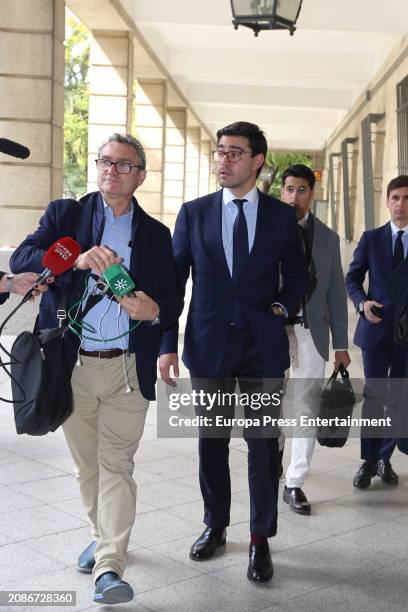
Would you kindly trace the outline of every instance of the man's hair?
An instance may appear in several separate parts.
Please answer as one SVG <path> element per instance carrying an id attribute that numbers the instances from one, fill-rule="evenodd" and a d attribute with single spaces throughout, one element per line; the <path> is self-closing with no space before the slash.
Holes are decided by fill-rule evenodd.
<path id="1" fill-rule="evenodd" d="M 408 175 L 399 175 L 390 181 L 387 187 L 387 199 L 389 198 L 392 190 L 398 189 L 404 187 L 408 187 Z"/>
<path id="2" fill-rule="evenodd" d="M 103 148 L 110 142 L 115 142 L 132 146 L 136 152 L 139 158 L 141 167 L 144 169 L 146 168 L 146 155 L 143 146 L 140 141 L 135 138 L 129 134 L 125 134 L 113 133 L 109 138 L 109 139 L 100 146 L 98 152 L 98 156 L 100 156 Z"/>
<path id="3" fill-rule="evenodd" d="M 259 154 L 262 154 L 265 158 L 268 150 L 267 141 L 263 131 L 255 124 L 243 121 L 238 121 L 218 130 L 216 134 L 217 138 L 217 146 L 222 136 L 238 136 L 246 138 L 248 140 L 251 151 L 251 156 L 254 157 Z M 262 167 L 258 169 L 257 176 L 260 174 Z"/>
<path id="4" fill-rule="evenodd" d="M 303 179 L 307 181 L 311 190 L 313 190 L 316 180 L 315 175 L 311 168 L 303 164 L 295 164 L 290 166 L 283 172 L 282 177 L 282 188 L 285 184 L 285 182 L 288 177 L 291 177 Z"/>

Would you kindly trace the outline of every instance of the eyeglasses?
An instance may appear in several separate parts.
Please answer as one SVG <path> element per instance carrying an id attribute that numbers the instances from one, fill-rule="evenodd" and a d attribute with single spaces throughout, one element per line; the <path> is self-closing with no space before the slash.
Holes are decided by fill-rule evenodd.
<path id="1" fill-rule="evenodd" d="M 133 164 L 129 162 L 119 161 L 115 162 L 108 159 L 100 158 L 95 160 L 97 169 L 100 171 L 105 171 L 110 170 L 111 166 L 115 166 L 115 168 L 118 174 L 129 174 L 133 168 L 137 168 L 141 170 L 145 169 L 141 165 Z"/>
<path id="2" fill-rule="evenodd" d="M 289 186 L 285 186 L 284 189 L 287 193 L 292 194 L 296 192 L 300 194 L 308 193 L 309 187 L 303 186 L 302 185 L 298 186 L 294 186 L 288 185 Z"/>
<path id="3" fill-rule="evenodd" d="M 218 162 L 222 162 L 225 156 L 227 157 L 228 161 L 233 163 L 235 162 L 239 162 L 245 154 L 251 154 L 251 151 L 232 150 L 226 151 L 221 149 L 213 151 L 213 157 L 214 161 Z"/>

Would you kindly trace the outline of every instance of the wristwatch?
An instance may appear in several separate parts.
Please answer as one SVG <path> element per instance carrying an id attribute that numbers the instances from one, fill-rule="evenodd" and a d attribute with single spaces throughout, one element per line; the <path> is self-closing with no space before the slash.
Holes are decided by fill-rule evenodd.
<path id="1" fill-rule="evenodd" d="M 152 326 L 160 324 L 160 310 L 159 312 L 155 319 L 151 321 L 151 324 Z"/>
<path id="2" fill-rule="evenodd" d="M 6 290 L 7 292 L 12 293 L 13 291 L 13 281 L 14 275 L 12 274 L 7 274 L 6 277 L 6 284 L 5 282 Z"/>
<path id="3" fill-rule="evenodd" d="M 358 313 L 363 314 L 364 314 L 364 305 L 365 301 L 364 300 L 360 302 L 358 306 Z"/>

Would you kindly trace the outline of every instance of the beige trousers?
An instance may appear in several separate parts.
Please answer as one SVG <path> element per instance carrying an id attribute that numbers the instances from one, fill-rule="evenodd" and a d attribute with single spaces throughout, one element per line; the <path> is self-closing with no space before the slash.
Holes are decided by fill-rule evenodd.
<path id="1" fill-rule="evenodd" d="M 112 571 L 122 577 L 126 565 L 128 544 L 136 510 L 136 484 L 132 477 L 134 466 L 133 458 L 143 432 L 148 405 L 148 401 L 141 395 L 136 374 L 135 355 L 124 357 L 132 392 L 126 393 L 122 356 L 110 359 L 81 356 L 82 366 L 74 368 L 72 382 L 75 404 L 74 411 L 62 427 L 74 462 L 82 500 L 91 526 L 92 538 L 97 541 L 95 555 L 94 580 L 104 572 Z"/>

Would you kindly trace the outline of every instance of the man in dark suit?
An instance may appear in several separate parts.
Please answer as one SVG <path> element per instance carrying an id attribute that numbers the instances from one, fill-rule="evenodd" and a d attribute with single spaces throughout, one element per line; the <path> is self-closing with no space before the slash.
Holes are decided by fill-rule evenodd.
<path id="1" fill-rule="evenodd" d="M 82 251 L 75 263 L 74 269 L 58 277 L 41 300 L 39 322 L 40 328 L 56 327 L 62 291 L 66 294 L 68 309 L 81 300 L 87 275 L 90 270 L 99 277 L 111 266 L 123 262 L 136 283 L 137 292 L 117 302 L 99 293 L 94 300 L 90 295 L 83 311 L 83 326 L 79 333 L 81 339 L 69 331 L 64 337 L 67 361 L 71 370 L 75 405 L 74 412 L 63 425 L 64 433 L 74 461 L 82 499 L 92 531 L 92 542 L 79 557 L 77 568 L 82 573 L 93 573 L 95 581 L 94 601 L 105 604 L 126 602 L 133 598 L 133 590 L 122 578 L 126 563 L 126 552 L 135 516 L 136 486 L 132 476 L 134 466 L 133 458 L 142 435 L 149 401 L 155 398 L 156 366 L 162 331 L 175 323 L 182 309 L 183 299 L 178 287 L 169 229 L 142 211 L 133 194 L 146 177 L 146 157 L 141 143 L 129 135 L 114 134 L 100 149 L 96 162 L 99 192 L 88 194 L 79 201 L 61 200 L 51 202 L 41 220 L 37 230 L 26 238 L 13 255 L 10 265 L 15 272 L 29 269 L 40 272 L 42 255 L 54 241 L 63 236 L 71 236 L 80 243 Z M 95 282 L 88 281 L 96 290 Z"/>
<path id="2" fill-rule="evenodd" d="M 216 158 L 221 190 L 183 205 L 177 219 L 173 239 L 173 247 L 180 284 L 183 290 L 192 269 L 193 287 L 185 334 L 183 358 L 193 380 L 208 379 L 222 392 L 233 392 L 236 379 L 242 392 L 249 380 L 282 379 L 289 364 L 288 343 L 284 325 L 284 318 L 295 309 L 303 297 L 306 286 L 306 266 L 299 239 L 295 214 L 289 207 L 257 190 L 256 179 L 264 163 L 267 147 L 265 136 L 255 124 L 238 121 L 218 131 Z M 267 538 L 276 535 L 279 462 L 278 440 L 261 432 L 260 437 L 247 437 L 250 502 L 250 556 L 247 577 L 256 583 L 270 581 L 273 571 Z M 224 437 L 200 437 L 199 446 L 201 492 L 204 500 L 204 523 L 208 526 L 190 549 L 190 558 L 197 561 L 211 557 L 216 548 L 225 544 L 227 527 L 229 523 L 231 494 L 228 462 L 229 432 Z M 170 384 L 170 368 L 178 376 L 177 328 L 165 333 L 160 351 L 160 367 L 162 378 Z M 282 276 L 282 284 L 279 290 L 279 272 Z"/>
<path id="3" fill-rule="evenodd" d="M 346 278 L 346 287 L 360 317 L 357 326 L 353 342 L 362 349 L 363 362 L 366 381 L 366 398 L 363 408 L 363 416 L 367 418 L 381 416 L 385 406 L 395 401 L 395 394 L 388 391 L 397 388 L 392 379 L 399 379 L 404 377 L 407 352 L 405 348 L 394 341 L 395 302 L 391 300 L 386 289 L 386 282 L 392 272 L 404 259 L 407 253 L 408 243 L 408 176 L 401 175 L 391 180 L 387 187 L 387 204 L 391 218 L 389 222 L 378 228 L 364 232 L 355 251 L 353 260 Z M 397 441 L 391 437 L 370 437 L 369 430 L 361 430 L 361 457 L 363 461 L 353 481 L 355 487 L 363 489 L 370 485 L 372 476 L 378 475 L 386 484 L 398 485 L 398 477 L 389 462 Z M 369 276 L 368 292 L 363 285 L 367 272 Z M 390 379 L 389 389 L 385 382 Z"/>

